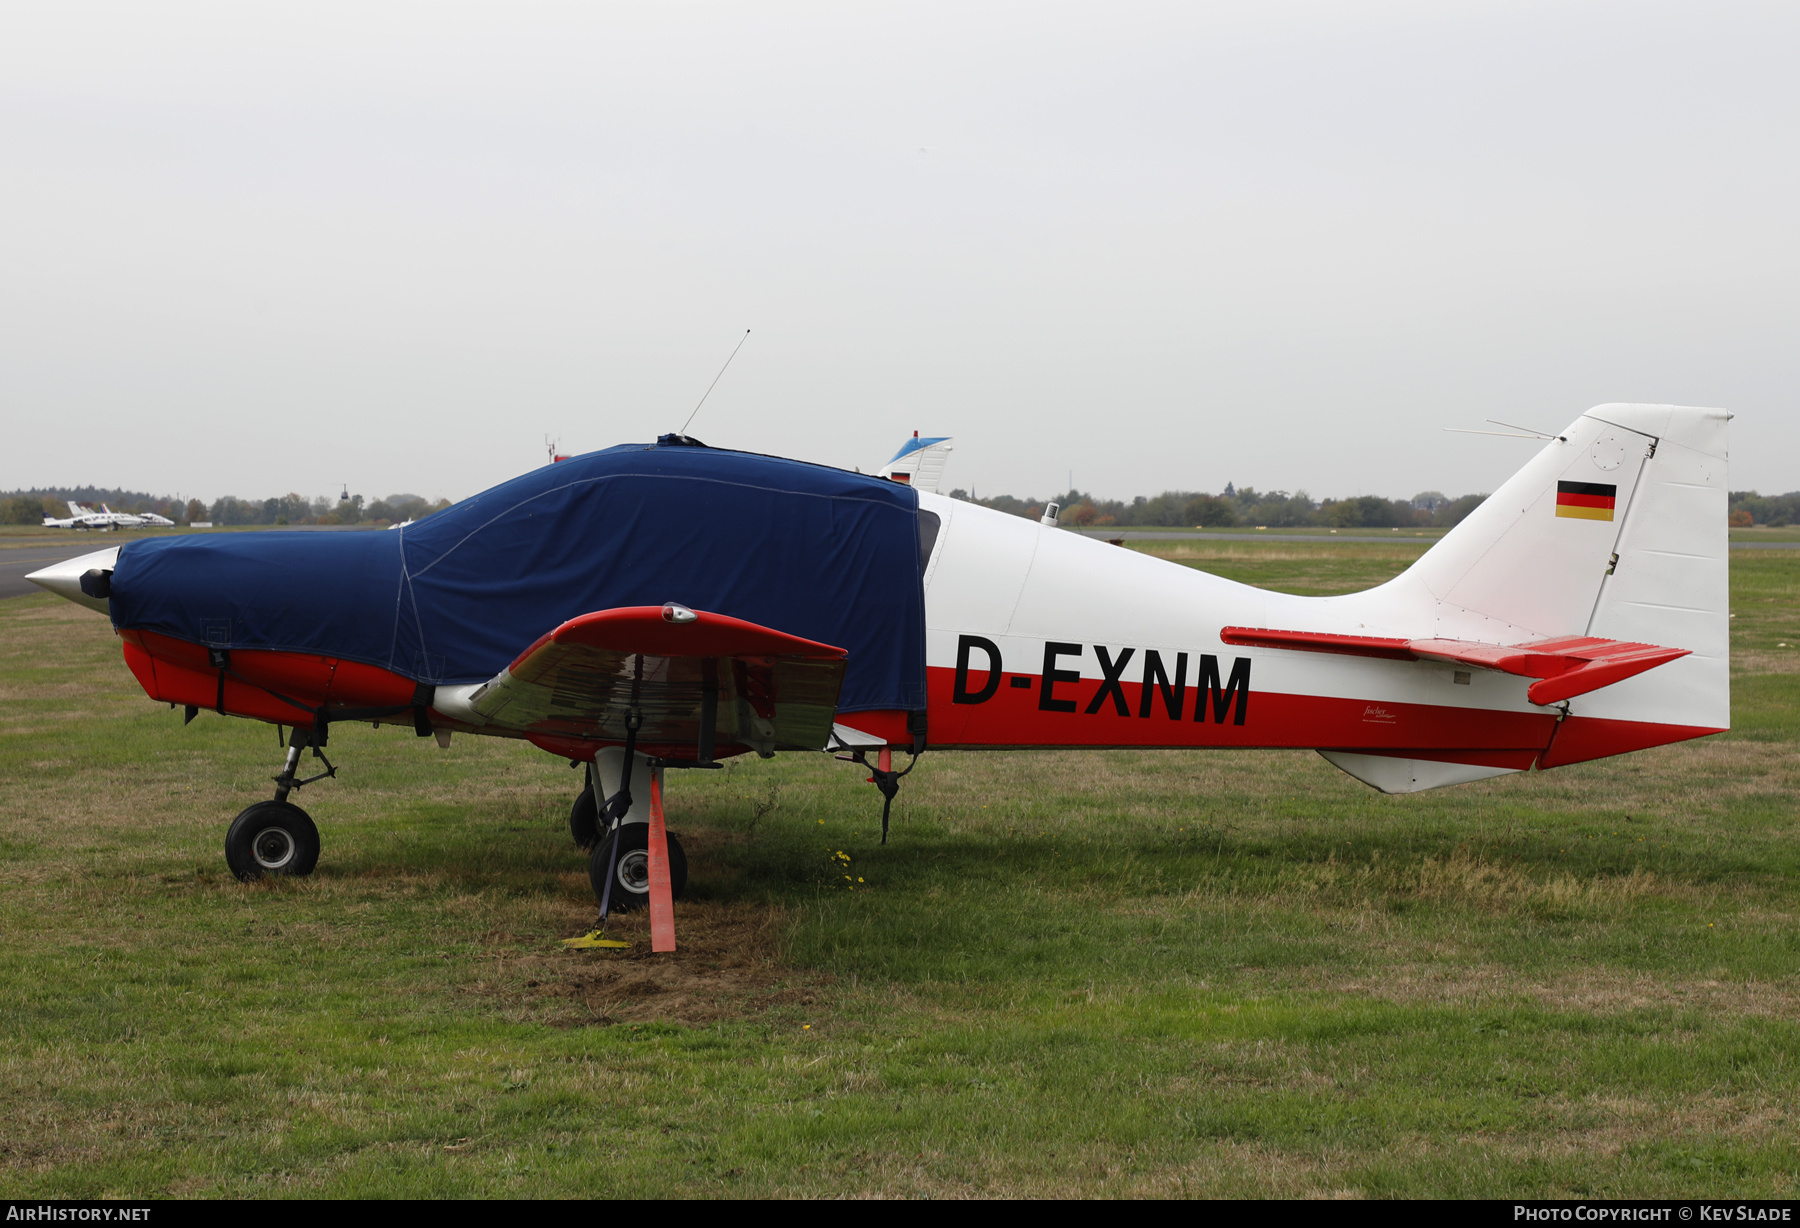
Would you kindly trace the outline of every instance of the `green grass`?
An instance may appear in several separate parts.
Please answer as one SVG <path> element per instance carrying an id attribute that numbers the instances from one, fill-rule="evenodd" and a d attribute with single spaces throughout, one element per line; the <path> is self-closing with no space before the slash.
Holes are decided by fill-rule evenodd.
<path id="1" fill-rule="evenodd" d="M 1427 549 L 1431 542 L 1375 539 L 1338 542 L 1297 542 L 1265 539 L 1247 542 L 1146 540 L 1127 542 L 1125 547 L 1239 581 L 1285 592 L 1314 596 L 1359 591 L 1400 574 Z"/>
<path id="2" fill-rule="evenodd" d="M 1740 551 L 1734 559 L 1734 733 L 1696 744 L 1398 799 L 1376 795 L 1308 753 L 930 753 L 904 784 L 889 845 L 878 845 L 878 798 L 852 766 L 803 755 L 672 778 L 669 808 L 694 862 L 679 955 L 624 953 L 561 951 L 593 914 L 584 869 L 564 827 L 575 773 L 522 744 L 459 737 L 447 751 L 396 728 L 333 730 L 341 778 L 304 791 L 326 847 L 313 878 L 243 887 L 225 874 L 220 846 L 228 817 L 266 792 L 279 755 L 267 727 L 203 715 L 190 726 L 138 693 L 103 619 L 48 596 L 0 601 L 0 1105 L 0 1166 L 6 1197 L 145 1195 L 1035 1195 L 1793 1196 L 1800 1012 L 1795 702 L 1800 640 L 1800 557 Z M 1270 587 L 1339 592 L 1393 575 L 1418 546 L 1139 542 L 1144 548 L 1236 551 L 1183 560 Z"/>

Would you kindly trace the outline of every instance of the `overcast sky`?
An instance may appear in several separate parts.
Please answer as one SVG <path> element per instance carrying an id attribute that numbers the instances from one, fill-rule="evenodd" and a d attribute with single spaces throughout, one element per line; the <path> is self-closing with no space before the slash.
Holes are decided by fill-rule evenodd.
<path id="1" fill-rule="evenodd" d="M 199 495 L 403 491 L 460 498 L 542 462 L 545 433 L 582 452 L 677 429 L 746 327 L 753 335 L 690 429 L 707 442 L 872 470 L 912 431 L 956 436 L 949 484 L 1040 497 L 1068 483 L 1111 497 L 1248 484 L 1333 494 L 1491 491 L 1536 445 L 1442 431 L 1494 418 L 1554 430 L 1600 401 L 1671 401 L 1733 410 L 1733 488 L 1800 488 L 1800 147 L 1800 6 L 1723 3 L 1032 3 L 90 4 L 43 0 L 0 9 L 0 487 L 83 483 Z"/>

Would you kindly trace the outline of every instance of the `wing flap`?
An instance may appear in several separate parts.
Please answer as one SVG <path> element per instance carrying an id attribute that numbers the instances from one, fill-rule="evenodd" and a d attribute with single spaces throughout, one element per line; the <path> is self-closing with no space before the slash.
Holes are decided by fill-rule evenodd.
<path id="1" fill-rule="evenodd" d="M 1596 690 L 1690 654 L 1690 650 L 1589 637 L 1563 637 L 1514 645 L 1499 645 L 1453 639 L 1372 637 L 1262 628 L 1225 627 L 1221 633 L 1221 642 L 1236 646 L 1265 647 L 1396 660 L 1430 660 L 1463 665 L 1535 679 L 1526 692 L 1530 703 L 1548 705 Z"/>

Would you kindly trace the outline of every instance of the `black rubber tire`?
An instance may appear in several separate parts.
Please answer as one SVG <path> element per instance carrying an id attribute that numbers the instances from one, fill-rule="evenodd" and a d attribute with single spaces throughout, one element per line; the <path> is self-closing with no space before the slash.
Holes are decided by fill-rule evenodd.
<path id="1" fill-rule="evenodd" d="M 310 874 L 317 865 L 321 844 L 318 830 L 306 812 L 288 802 L 264 801 L 248 807 L 235 818 L 227 832 L 225 846 L 227 864 L 237 879 L 247 882 L 269 875 L 300 877 Z"/>
<path id="2" fill-rule="evenodd" d="M 569 818 L 571 835 L 577 847 L 590 851 L 600 838 L 598 819 L 598 809 L 591 789 L 584 789 L 573 802 Z"/>
<path id="3" fill-rule="evenodd" d="M 626 912 L 646 907 L 648 900 L 648 823 L 625 824 L 595 846 L 590 857 L 590 880 L 597 902 L 601 900 L 606 886 L 606 874 L 609 863 L 614 865 L 615 876 L 609 907 L 611 911 Z M 671 833 L 667 838 L 672 898 L 680 899 L 684 892 L 687 878 L 687 860 L 679 840 Z M 612 843 L 617 838 L 620 842 L 618 861 L 612 861 Z"/>

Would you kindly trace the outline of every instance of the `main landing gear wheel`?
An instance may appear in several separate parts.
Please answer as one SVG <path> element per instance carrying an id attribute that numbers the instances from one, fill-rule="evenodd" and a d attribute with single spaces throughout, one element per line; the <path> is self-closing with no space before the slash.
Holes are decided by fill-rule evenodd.
<path id="1" fill-rule="evenodd" d="M 310 874 L 315 867 L 320 853 L 320 838 L 317 828 L 305 811 L 286 801 L 263 801 L 248 807 L 235 818 L 227 832 L 225 846 L 227 864 L 236 877 L 247 882 L 269 875 L 300 877 Z"/>
<path id="2" fill-rule="evenodd" d="M 630 911 L 647 906 L 649 892 L 648 823 L 625 824 L 596 845 L 590 857 L 590 878 L 597 902 L 605 896 L 607 867 L 612 863 L 614 876 L 609 906 L 610 911 Z M 681 898 L 688 873 L 685 853 L 676 837 L 671 833 L 667 837 L 671 891 L 672 897 Z M 619 840 L 619 851 L 615 862 L 611 853 L 614 840 Z"/>
<path id="3" fill-rule="evenodd" d="M 570 830 L 575 843 L 581 849 L 592 849 L 600 839 L 598 813 L 592 788 L 582 790 L 575 800 L 570 811 Z"/>

